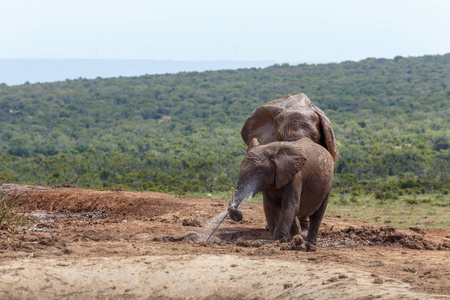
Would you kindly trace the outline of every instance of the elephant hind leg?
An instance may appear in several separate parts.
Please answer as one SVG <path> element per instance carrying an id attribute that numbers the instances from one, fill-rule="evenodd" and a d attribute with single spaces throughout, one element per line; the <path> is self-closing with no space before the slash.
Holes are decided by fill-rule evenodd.
<path id="1" fill-rule="evenodd" d="M 308 234 L 306 238 L 307 246 L 307 251 L 315 251 L 315 246 L 317 241 L 317 237 L 320 225 L 326 209 L 329 197 L 329 193 L 328 193 L 318 210 L 312 215 L 308 218 L 310 219 L 309 226 Z"/>
<path id="2" fill-rule="evenodd" d="M 298 217 L 301 229 L 301 234 L 304 235 L 305 238 L 307 234 L 309 229 L 309 217 Z"/>
<path id="3" fill-rule="evenodd" d="M 291 227 L 290 232 L 290 236 L 293 237 L 299 234 L 300 232 L 300 227 L 301 223 L 299 222 L 299 218 L 294 218 L 294 220 Z"/>

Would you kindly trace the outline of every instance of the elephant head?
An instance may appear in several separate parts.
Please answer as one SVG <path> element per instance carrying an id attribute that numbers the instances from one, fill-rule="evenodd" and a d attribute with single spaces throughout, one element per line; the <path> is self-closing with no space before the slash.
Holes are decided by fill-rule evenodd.
<path id="1" fill-rule="evenodd" d="M 294 141 L 306 137 L 321 145 L 327 149 L 336 163 L 339 158 L 339 153 L 331 123 L 322 110 L 315 106 L 305 94 L 298 94 L 296 95 L 288 95 L 283 98 L 275 100 L 257 108 L 252 112 L 246 121 L 241 131 L 241 135 L 245 143 L 249 145 L 253 138 L 257 138 L 263 145 L 275 141 Z"/>
<path id="2" fill-rule="evenodd" d="M 233 198 L 230 201 L 228 208 L 232 220 L 237 221 L 242 220 L 242 213 L 237 209 L 241 202 L 250 196 L 252 197 L 262 190 L 272 187 L 279 189 L 286 185 L 302 168 L 305 164 L 306 160 L 302 148 L 293 143 L 285 142 L 276 142 L 263 145 L 254 137 L 249 143 L 249 148 L 245 157 L 240 166 L 240 170 L 239 177 Z"/>

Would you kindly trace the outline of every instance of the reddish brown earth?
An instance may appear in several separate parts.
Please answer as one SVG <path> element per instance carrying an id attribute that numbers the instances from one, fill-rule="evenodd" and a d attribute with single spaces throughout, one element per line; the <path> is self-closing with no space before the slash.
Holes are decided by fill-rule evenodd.
<path id="1" fill-rule="evenodd" d="M 199 236 L 208 236 L 205 229 L 209 220 L 225 210 L 228 203 L 220 200 L 171 195 L 149 192 L 87 190 L 70 187 L 50 187 L 3 184 L 2 188 L 10 198 L 18 195 L 18 209 L 28 211 L 31 221 L 29 229 L 4 226 L 0 229 L 0 299 L 321 299 L 450 299 L 450 230 L 395 229 L 354 220 L 324 216 L 316 252 L 303 252 L 294 245 L 268 242 L 268 232 L 263 229 L 265 223 L 262 205 L 242 203 L 243 221 L 236 224 L 227 217 L 209 243 L 199 241 Z"/>

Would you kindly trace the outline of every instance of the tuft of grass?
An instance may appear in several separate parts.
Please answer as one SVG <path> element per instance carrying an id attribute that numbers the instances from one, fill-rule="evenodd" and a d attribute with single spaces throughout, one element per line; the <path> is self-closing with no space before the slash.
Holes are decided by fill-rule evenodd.
<path id="1" fill-rule="evenodd" d="M 20 213 L 15 210 L 15 205 L 17 202 L 19 196 L 11 197 L 7 197 L 5 193 L 0 190 L 0 228 L 2 228 L 5 224 L 11 226 L 23 226 L 27 223 L 27 219 L 25 213 L 26 212 Z"/>
<path id="2" fill-rule="evenodd" d="M 406 203 L 410 205 L 414 205 L 419 204 L 419 201 L 415 199 L 405 199 Z"/>

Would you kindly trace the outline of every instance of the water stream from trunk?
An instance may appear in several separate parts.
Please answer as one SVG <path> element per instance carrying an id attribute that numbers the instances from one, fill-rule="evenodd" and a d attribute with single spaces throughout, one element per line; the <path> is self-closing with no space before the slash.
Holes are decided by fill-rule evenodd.
<path id="1" fill-rule="evenodd" d="M 212 233 L 213 231 L 223 219 L 227 215 L 228 211 L 226 210 L 225 210 L 208 221 L 204 226 L 201 231 L 197 233 L 197 240 L 200 242 L 205 242 Z"/>
<path id="2" fill-rule="evenodd" d="M 208 221 L 203 227 L 201 231 L 197 233 L 197 241 L 200 242 L 206 242 L 209 237 L 213 234 L 213 232 L 218 226 L 226 216 L 228 212 L 229 211 L 225 210 Z M 248 198 L 246 198 L 241 202 L 249 202 L 252 198 L 252 194 L 250 194 Z M 220 239 L 216 238 L 214 239 L 210 239 L 210 241 L 220 241 Z"/>

